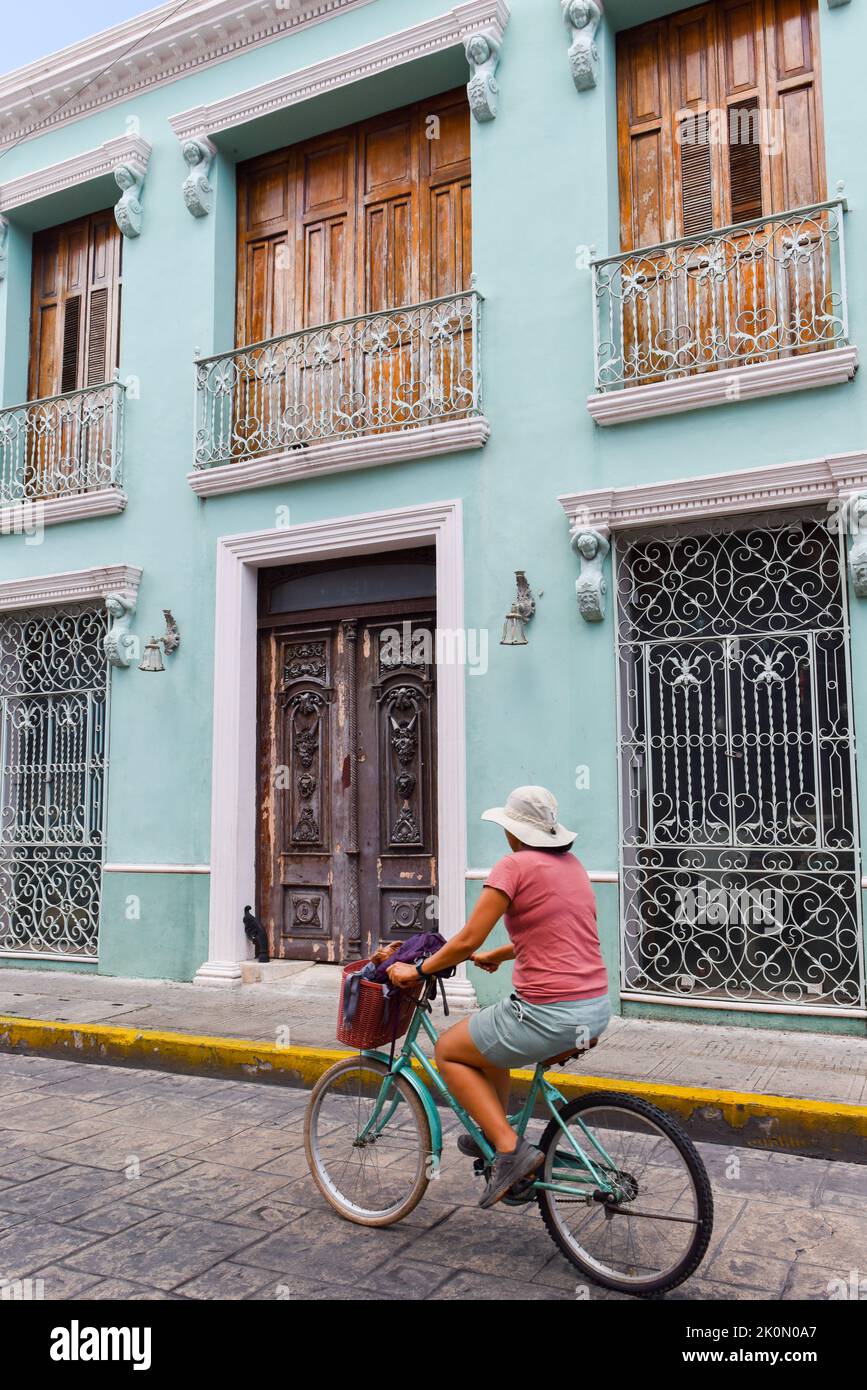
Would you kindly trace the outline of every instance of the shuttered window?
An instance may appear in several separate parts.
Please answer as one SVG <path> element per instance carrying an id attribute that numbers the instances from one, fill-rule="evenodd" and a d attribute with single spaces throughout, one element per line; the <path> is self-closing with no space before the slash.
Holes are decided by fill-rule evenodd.
<path id="1" fill-rule="evenodd" d="M 701 236 L 712 229 L 815 203 L 824 199 L 817 0 L 717 0 L 619 34 L 617 51 L 619 163 L 622 249 L 631 250 L 682 236 Z"/>
<path id="2" fill-rule="evenodd" d="M 35 235 L 33 245 L 33 278 L 29 378 L 29 399 L 39 399 L 107 382 L 119 361 L 119 318 L 122 240 L 111 209 Z"/>
<path id="3" fill-rule="evenodd" d="M 236 341 L 241 346 L 351 316 L 415 303 L 468 289 L 471 270 L 470 126 L 466 92 L 461 89 L 242 164 L 238 171 L 238 252 Z"/>

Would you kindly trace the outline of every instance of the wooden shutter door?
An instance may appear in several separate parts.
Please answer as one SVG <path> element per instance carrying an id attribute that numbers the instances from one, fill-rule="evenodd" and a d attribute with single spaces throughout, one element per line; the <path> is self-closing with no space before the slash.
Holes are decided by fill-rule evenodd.
<path id="1" fill-rule="evenodd" d="M 422 206 L 422 297 L 436 298 L 457 294 L 470 288 L 472 271 L 471 249 L 472 245 L 470 149 L 470 115 L 464 92 L 449 94 L 419 111 L 424 179 Z M 471 406 L 473 389 L 472 336 L 472 304 L 465 300 L 450 311 L 443 309 L 435 311 L 438 333 L 427 335 L 425 369 L 428 385 L 427 393 L 432 410 L 457 414 L 463 404 Z M 437 139 L 424 139 L 431 114 L 436 120 Z"/>
<path id="2" fill-rule="evenodd" d="M 356 146 L 355 133 L 351 130 L 330 134 L 296 147 L 296 267 L 293 329 L 307 329 L 344 319 L 355 313 L 355 282 L 353 260 L 355 245 L 355 178 Z M 319 351 L 303 350 L 292 355 L 288 406 L 299 423 L 304 420 L 311 441 L 330 435 L 335 412 L 350 414 L 353 390 L 351 353 L 345 329 L 322 338 Z"/>
<path id="3" fill-rule="evenodd" d="M 28 391 L 31 402 L 106 384 L 118 362 L 122 239 L 110 209 L 34 236 L 33 248 L 31 327 Z M 103 462 L 112 443 L 109 411 L 92 411 L 87 424 L 80 423 L 80 413 L 73 407 L 45 406 L 32 409 L 26 461 L 26 488 L 29 496 L 94 482 L 87 469 Z"/>
<path id="4" fill-rule="evenodd" d="M 777 114 L 778 141 L 769 157 L 774 211 L 802 208 L 826 198 L 819 61 L 817 0 L 766 0 L 767 36 L 768 104 Z M 775 259 L 782 269 L 777 276 L 780 313 L 790 327 L 787 337 L 792 353 L 809 352 L 822 337 L 834 338 L 831 267 L 827 251 L 829 215 L 820 214 L 795 222 L 775 236 Z"/>
<path id="5" fill-rule="evenodd" d="M 367 314 L 416 304 L 420 298 L 419 175 L 419 134 L 417 114 L 410 108 L 364 124 L 359 131 L 358 190 L 360 227 L 358 254 L 359 313 Z M 364 326 L 359 341 L 358 388 L 364 398 L 367 423 L 376 430 L 406 426 L 424 404 L 424 382 L 419 355 L 420 338 L 412 315 L 390 315 Z"/>
<path id="6" fill-rule="evenodd" d="M 699 240 L 715 229 L 803 206 L 822 198 L 816 0 L 719 0 L 621 34 L 618 41 L 618 135 L 622 249 L 629 251 L 671 239 L 692 238 L 692 247 L 637 258 L 622 266 L 625 379 L 657 380 L 665 374 L 714 368 L 721 359 L 743 364 L 798 347 L 787 325 L 809 320 L 814 338 L 817 315 L 811 302 L 825 302 L 831 286 L 822 258 L 822 226 L 813 218 L 805 229 L 799 253 L 785 262 L 783 239 L 792 232 L 769 225 L 715 239 L 713 248 Z M 780 137 L 769 149 L 767 134 Z"/>
<path id="7" fill-rule="evenodd" d="M 236 342 L 245 345 L 261 344 L 290 330 L 293 305 L 294 236 L 290 237 L 290 227 L 294 229 L 294 161 L 291 152 L 284 151 L 240 168 L 238 181 L 238 288 L 236 316 Z M 274 354 L 268 349 L 251 351 L 238 361 L 231 409 L 211 426 L 224 439 L 223 450 L 226 456 L 278 447 L 283 438 L 286 391 L 283 378 L 273 372 Z"/>

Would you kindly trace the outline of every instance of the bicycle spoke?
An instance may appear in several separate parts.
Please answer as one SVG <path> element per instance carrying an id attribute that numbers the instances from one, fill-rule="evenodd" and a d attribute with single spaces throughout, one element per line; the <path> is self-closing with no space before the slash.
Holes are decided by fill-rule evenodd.
<path id="1" fill-rule="evenodd" d="M 404 1079 L 390 1082 L 388 1091 L 381 1096 L 385 1068 L 362 1060 L 339 1064 L 310 1104 L 307 1138 L 313 1173 L 332 1205 L 352 1219 L 387 1222 L 391 1212 L 399 1212 L 419 1188 L 423 1178 L 429 1144 L 425 1126 L 417 1116 L 418 1103 L 410 1104 L 408 1084 Z"/>
<path id="2" fill-rule="evenodd" d="M 564 1122 L 613 1190 L 607 1201 L 600 1194 L 588 1201 L 584 1190 L 588 1175 L 575 1173 L 566 1142 L 555 1141 L 549 1148 L 543 1180 L 574 1190 L 567 1192 L 547 1190 L 540 1196 L 566 1248 L 574 1251 L 577 1263 L 622 1288 L 658 1283 L 684 1263 L 703 1224 L 694 1180 L 680 1147 L 650 1115 L 629 1105 L 600 1102 L 599 1106 L 586 1107 Z M 583 1125 L 610 1158 L 611 1169 L 587 1140 Z"/>

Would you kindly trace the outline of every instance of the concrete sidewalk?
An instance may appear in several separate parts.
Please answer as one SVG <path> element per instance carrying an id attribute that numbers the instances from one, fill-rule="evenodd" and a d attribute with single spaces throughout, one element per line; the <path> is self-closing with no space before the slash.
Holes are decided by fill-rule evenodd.
<path id="1" fill-rule="evenodd" d="M 309 1085 L 333 1059 L 340 974 L 338 966 L 297 964 L 281 978 L 228 991 L 167 982 L 116 979 L 79 973 L 0 970 L 0 1049 L 54 1052 L 185 1070 L 204 1070 Z M 697 1135 L 738 1127 L 741 1140 L 825 1156 L 848 1156 L 867 1162 L 867 1039 L 701 1024 L 687 1024 L 615 1018 L 600 1045 L 590 1056 L 560 1072 L 569 1095 L 609 1082 L 634 1085 L 636 1092 L 678 1113 Z M 446 1023 L 438 1002 L 434 1014 L 438 1028 Z M 448 1023 L 466 1015 L 454 1007 Z M 39 1028 L 26 1019 L 54 1025 Z"/>

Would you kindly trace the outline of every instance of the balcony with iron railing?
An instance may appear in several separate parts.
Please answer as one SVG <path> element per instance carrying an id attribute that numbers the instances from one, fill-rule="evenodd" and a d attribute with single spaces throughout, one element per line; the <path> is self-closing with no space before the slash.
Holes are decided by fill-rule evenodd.
<path id="1" fill-rule="evenodd" d="M 199 495 L 231 491 L 316 473 L 476 448 L 485 443 L 489 430 L 482 412 L 480 353 L 481 295 L 475 289 L 414 305 L 370 313 L 306 329 L 196 360 L 196 414 L 194 469 L 188 480 Z"/>
<path id="2" fill-rule="evenodd" d="M 46 521 L 71 519 L 78 516 L 107 514 L 122 510 L 125 500 L 120 488 L 122 461 L 125 387 L 116 377 L 109 382 L 0 409 L 0 513 L 39 504 Z"/>
<path id="3" fill-rule="evenodd" d="M 851 380 L 857 365 L 857 352 L 849 340 L 844 231 L 845 199 L 838 199 L 593 261 L 595 393 L 588 398 L 588 409 L 597 423 L 605 425 L 740 399 Z"/>

